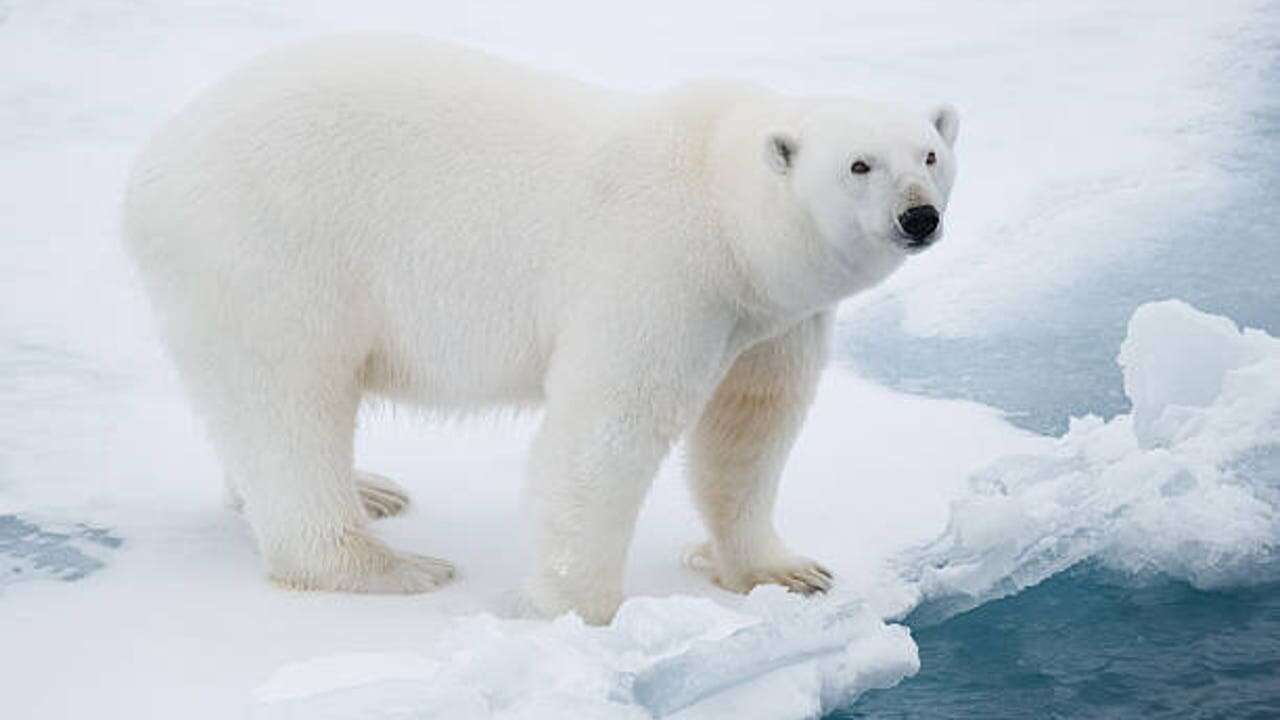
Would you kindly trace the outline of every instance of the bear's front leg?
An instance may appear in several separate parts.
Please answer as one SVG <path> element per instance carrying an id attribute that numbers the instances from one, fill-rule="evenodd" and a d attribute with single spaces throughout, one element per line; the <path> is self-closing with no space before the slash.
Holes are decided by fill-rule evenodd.
<path id="1" fill-rule="evenodd" d="M 599 412 L 587 407 L 549 407 L 531 454 L 530 490 L 535 524 L 535 566 L 529 589 L 531 600 L 538 611 L 552 616 L 573 610 L 590 624 L 608 624 L 621 602 L 625 562 L 638 514 L 653 477 L 671 445 L 669 438 L 655 427 L 645 412 Z"/>
<path id="2" fill-rule="evenodd" d="M 614 329 L 627 331 L 585 343 L 579 351 L 562 347 L 546 383 L 546 414 L 531 451 L 528 491 L 532 506 L 535 537 L 534 567 L 528 590 L 534 608 L 550 616 L 573 610 L 590 624 L 609 623 L 622 600 L 625 563 L 638 513 L 659 466 L 680 434 L 687 428 L 712 391 L 724 365 L 724 340 L 712 332 L 693 337 L 614 323 Z M 642 343 L 630 335 L 635 332 L 673 339 L 666 343 Z M 697 326 L 687 321 L 683 329 Z"/>
<path id="3" fill-rule="evenodd" d="M 832 319 L 826 312 L 806 320 L 784 334 L 750 348 L 738 358 L 706 406 L 689 440 L 689 471 L 693 494 L 712 538 L 687 560 L 699 569 L 708 571 L 719 586 L 745 594 L 758 584 L 779 584 L 804 594 L 827 591 L 833 582 L 831 572 L 811 559 L 792 553 L 777 535 L 772 518 L 782 469 L 809 408 L 829 350 Z"/>

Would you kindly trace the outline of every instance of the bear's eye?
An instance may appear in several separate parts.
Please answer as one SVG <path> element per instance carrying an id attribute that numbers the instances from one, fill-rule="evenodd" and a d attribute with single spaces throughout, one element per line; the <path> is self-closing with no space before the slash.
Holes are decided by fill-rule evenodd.
<path id="1" fill-rule="evenodd" d="M 925 161 L 926 165 L 932 165 L 936 164 L 937 158 L 935 152 L 931 151 L 927 155 Z"/>
<path id="2" fill-rule="evenodd" d="M 851 172 L 854 174 L 865 174 L 869 172 L 871 168 L 866 162 L 859 160 L 853 163 L 851 167 Z"/>

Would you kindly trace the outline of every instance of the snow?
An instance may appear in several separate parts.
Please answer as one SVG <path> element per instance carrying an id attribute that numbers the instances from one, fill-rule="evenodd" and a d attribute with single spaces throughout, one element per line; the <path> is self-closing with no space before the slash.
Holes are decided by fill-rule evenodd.
<path id="1" fill-rule="evenodd" d="M 525 565 L 518 486 L 535 415 L 439 425 L 401 408 L 363 414 L 356 447 L 360 465 L 399 480 L 414 496 L 409 516 L 378 522 L 376 531 L 392 545 L 457 561 L 461 579 L 438 593 L 410 598 L 284 593 L 265 582 L 244 523 L 222 506 L 220 470 L 154 336 L 138 284 L 118 247 L 118 204 L 129 158 L 150 130 L 200 88 L 259 51 L 297 38 L 354 28 L 407 29 L 470 43 L 539 66 L 614 86 L 649 89 L 704 75 L 741 76 L 789 90 L 904 97 L 923 106 L 950 99 L 961 107 L 960 174 L 946 241 L 847 311 L 894 306 L 914 333 L 965 336 L 1017 320 L 1021 309 L 1122 253 L 1145 252 L 1139 228 L 1221 200 L 1225 167 L 1202 160 L 1232 141 L 1238 98 L 1252 89 L 1234 69 L 1236 41 L 1247 38 L 1256 3 L 1115 3 L 867 2 L 568 4 L 485 2 L 433 7 L 409 1 L 300 3 L 25 0 L 0 6 L 0 519 L 0 675 L 5 705 L 24 717 L 648 717 L 809 717 L 921 670 L 908 630 L 892 621 L 909 613 L 942 615 L 1024 587 L 1086 556 L 1135 573 L 1166 572 L 1206 587 L 1273 577 L 1278 504 L 1275 340 L 1168 303 L 1136 313 L 1122 356 L 1134 413 L 1107 421 L 1085 417 L 1061 440 L 1015 429 L 992 407 L 894 393 L 833 366 L 786 472 L 778 523 L 791 544 L 837 571 L 834 595 L 810 602 L 766 588 L 744 599 L 718 590 L 678 561 L 702 533 L 681 486 L 679 455 L 663 468 L 640 521 L 627 581 L 631 598 L 608 629 L 520 618 L 517 592 Z"/>

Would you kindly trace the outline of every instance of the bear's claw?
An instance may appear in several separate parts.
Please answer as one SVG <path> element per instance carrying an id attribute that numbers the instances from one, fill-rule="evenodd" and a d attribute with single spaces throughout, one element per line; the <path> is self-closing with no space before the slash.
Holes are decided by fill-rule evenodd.
<path id="1" fill-rule="evenodd" d="M 817 563 L 813 563 L 808 566 L 788 573 L 778 584 L 784 585 L 791 591 L 806 595 L 818 593 L 824 593 L 831 588 L 833 580 L 832 572 Z"/>
<path id="2" fill-rule="evenodd" d="M 370 472 L 356 471 L 356 483 L 360 498 L 367 514 L 372 519 L 379 519 L 396 515 L 404 511 L 411 502 L 406 491 L 388 478 Z"/>

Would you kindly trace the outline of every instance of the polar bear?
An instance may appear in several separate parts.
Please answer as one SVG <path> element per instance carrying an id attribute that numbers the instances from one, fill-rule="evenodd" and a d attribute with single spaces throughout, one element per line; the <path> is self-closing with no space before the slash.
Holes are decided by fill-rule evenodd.
<path id="1" fill-rule="evenodd" d="M 533 606 L 547 615 L 574 610 L 591 623 L 608 623 L 622 599 L 624 563 L 639 509 L 663 456 L 684 436 L 693 495 L 710 535 L 704 554 L 716 583 L 735 592 L 774 582 L 805 593 L 828 589 L 832 573 L 783 544 L 771 519 L 781 471 L 811 401 L 831 341 L 833 308 L 840 300 L 876 284 L 939 237 L 955 170 L 956 112 L 948 105 L 917 112 L 852 99 L 791 97 L 745 85 L 704 83 L 646 96 L 613 92 L 532 71 L 472 50 L 416 38 L 379 36 L 327 39 L 268 54 L 199 97 L 157 134 L 136 160 L 125 197 L 125 242 L 146 284 L 163 337 L 216 449 L 273 581 L 291 588 L 410 594 L 439 587 L 454 575 L 449 562 L 395 551 L 370 534 L 370 518 L 399 511 L 408 500 L 395 484 L 353 468 L 353 431 L 361 399 L 380 396 L 445 412 L 537 403 L 545 409 L 527 467 L 536 555 L 526 589 Z"/>

